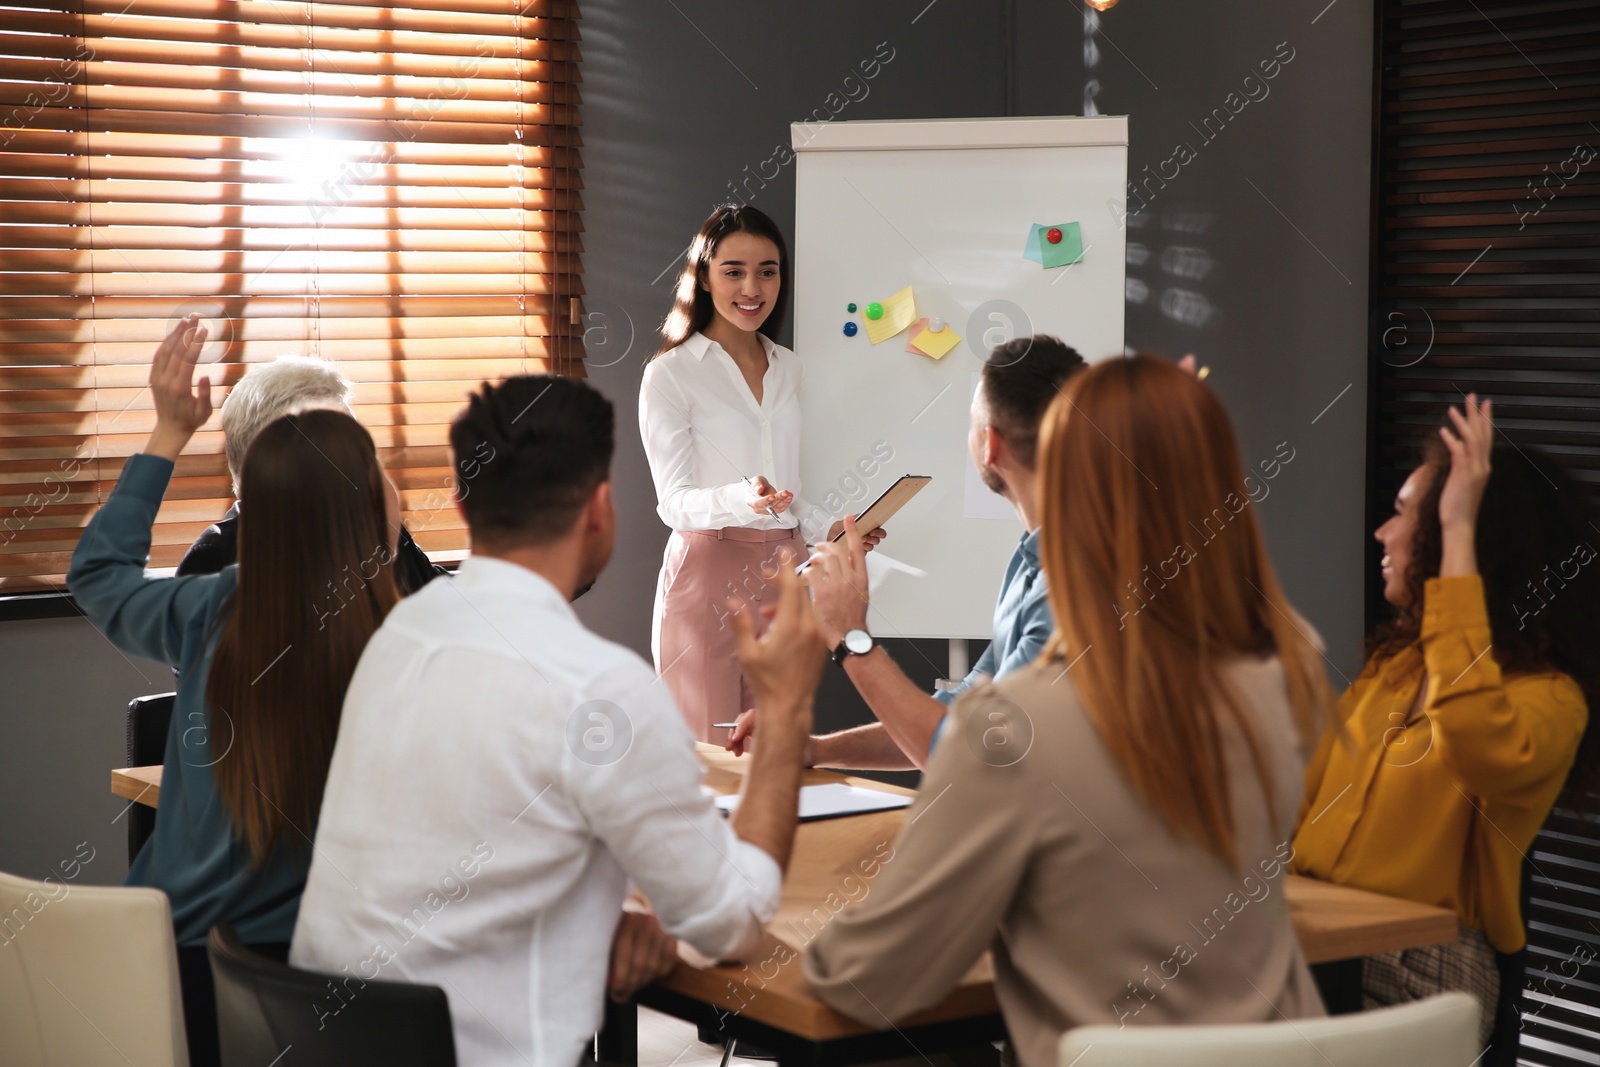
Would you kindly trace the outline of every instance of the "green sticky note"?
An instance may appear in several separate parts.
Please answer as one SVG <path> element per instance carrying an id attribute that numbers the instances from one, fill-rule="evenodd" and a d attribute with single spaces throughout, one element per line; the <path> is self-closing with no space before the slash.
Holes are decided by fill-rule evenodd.
<path id="1" fill-rule="evenodd" d="M 1079 222 L 1059 224 L 1053 227 L 1042 227 L 1037 234 L 1042 266 L 1046 269 L 1069 265 L 1080 262 L 1083 256 L 1083 250 Z M 1048 231 L 1053 228 L 1060 229 L 1062 237 L 1058 243 L 1051 243 L 1048 238 Z"/>

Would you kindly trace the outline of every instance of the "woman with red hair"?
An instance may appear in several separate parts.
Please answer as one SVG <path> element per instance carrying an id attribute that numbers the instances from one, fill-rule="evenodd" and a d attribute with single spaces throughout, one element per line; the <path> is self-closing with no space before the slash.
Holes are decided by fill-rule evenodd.
<path id="1" fill-rule="evenodd" d="M 1039 661 L 960 697 L 890 859 L 860 906 L 844 910 L 807 948 L 804 973 L 828 1005 L 876 1028 L 932 1005 L 946 995 L 987 949 L 993 953 L 997 994 L 1021 1065 L 1052 1066 L 1061 1032 L 1078 1025 L 1264 1021 L 1322 1015 L 1323 1008 L 1290 921 L 1282 886 L 1300 788 L 1302 742 L 1328 700 L 1318 654 L 1277 584 L 1248 496 L 1232 428 L 1218 399 L 1193 376 L 1165 361 L 1144 355 L 1103 360 L 1071 379 L 1044 417 L 1039 447 L 1040 557 L 1058 630 Z M 811 583 L 862 582 L 858 555 L 823 544 L 809 572 Z"/>

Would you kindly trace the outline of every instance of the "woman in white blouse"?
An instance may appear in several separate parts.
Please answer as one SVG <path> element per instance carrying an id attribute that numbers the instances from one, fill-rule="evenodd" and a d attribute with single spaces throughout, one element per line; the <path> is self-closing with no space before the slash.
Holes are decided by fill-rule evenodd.
<path id="1" fill-rule="evenodd" d="M 727 601 L 731 598 L 758 604 L 777 595 L 775 577 L 785 548 L 796 562 L 805 559 L 805 545 L 835 534 L 843 525 L 798 496 L 801 420 L 799 397 L 802 369 L 795 354 L 771 339 L 781 328 L 788 302 L 788 254 L 782 235 L 769 217 L 749 206 L 723 205 L 710 214 L 691 245 L 675 289 L 675 305 L 663 324 L 661 348 L 646 368 L 640 392 L 641 432 L 658 499 L 657 513 L 674 531 L 667 544 L 655 600 L 652 648 L 656 666 L 697 739 L 721 743 L 723 734 L 711 724 L 732 721 L 754 702 L 735 657 Z M 875 544 L 883 532 L 875 529 L 867 540 Z"/>

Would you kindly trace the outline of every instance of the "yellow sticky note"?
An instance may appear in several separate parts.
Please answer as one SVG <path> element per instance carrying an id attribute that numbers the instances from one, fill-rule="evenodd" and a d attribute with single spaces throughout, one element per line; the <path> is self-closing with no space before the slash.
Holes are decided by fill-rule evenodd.
<path id="1" fill-rule="evenodd" d="M 912 339 L 911 344 L 922 353 L 936 359 L 941 359 L 962 340 L 947 324 L 943 329 L 937 332 L 927 328 L 922 329 Z"/>
<path id="2" fill-rule="evenodd" d="M 915 344 L 916 337 L 927 327 L 928 321 L 926 317 L 916 319 L 908 329 L 905 350 L 909 354 L 924 354 Z"/>
<path id="3" fill-rule="evenodd" d="M 882 302 L 883 313 L 880 318 L 862 317 L 871 343 L 875 345 L 892 337 L 908 328 L 916 318 L 912 289 L 908 286 Z"/>

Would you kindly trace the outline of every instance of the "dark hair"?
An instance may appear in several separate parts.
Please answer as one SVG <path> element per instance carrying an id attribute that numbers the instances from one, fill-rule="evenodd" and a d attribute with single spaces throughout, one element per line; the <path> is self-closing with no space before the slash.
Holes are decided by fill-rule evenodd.
<path id="1" fill-rule="evenodd" d="M 1593 555 L 1597 538 L 1592 505 L 1584 489 L 1557 458 L 1530 444 L 1511 444 L 1502 431 L 1491 449 L 1489 478 L 1480 504 L 1474 535 L 1477 564 L 1483 583 L 1494 658 L 1508 675 L 1554 671 L 1569 675 L 1583 691 L 1591 713 L 1572 779 L 1594 772 L 1600 752 L 1600 730 L 1593 729 L 1594 709 L 1600 697 L 1600 649 L 1593 637 L 1595 620 L 1600 617 L 1600 564 L 1578 564 L 1572 577 L 1561 572 L 1563 563 L 1575 562 L 1581 548 Z M 1429 437 L 1421 466 L 1431 474 L 1416 504 L 1417 524 L 1405 584 L 1409 599 L 1394 619 L 1378 628 L 1368 641 L 1368 656 L 1390 655 L 1416 640 L 1421 632 L 1426 580 L 1438 576 L 1442 558 L 1442 532 L 1437 507 L 1451 464 L 1449 453 L 1436 437 Z"/>
<path id="2" fill-rule="evenodd" d="M 547 375 L 510 377 L 498 386 L 486 383 L 451 424 L 450 438 L 457 467 L 457 490 L 473 540 L 501 546 L 547 543 L 569 532 L 594 488 L 608 479 L 614 450 L 614 416 L 612 404 L 596 390 L 578 380 Z"/>
<path id="3" fill-rule="evenodd" d="M 383 475 L 370 434 L 345 412 L 317 409 L 280 417 L 262 429 L 247 449 L 242 465 L 238 571 L 230 612 L 224 617 L 205 690 L 212 718 L 208 741 L 223 752 L 212 765 L 217 792 L 258 867 L 283 841 L 304 850 L 320 803 L 347 686 L 368 641 L 398 598 L 393 575 Z"/>
<path id="4" fill-rule="evenodd" d="M 1020 462 L 1030 469 L 1034 467 L 1039 430 L 1044 414 L 1067 380 L 1088 365 L 1080 353 L 1053 336 L 1038 334 L 1029 337 L 1020 337 L 995 347 L 984 362 L 981 375 L 989 422 L 1000 434 Z"/>
<path id="5" fill-rule="evenodd" d="M 753 207 L 737 204 L 726 204 L 716 207 L 703 224 L 692 242 L 674 288 L 674 303 L 661 328 L 662 343 L 655 355 L 661 355 L 677 347 L 710 324 L 715 313 L 710 294 L 704 287 L 708 282 L 711 259 L 722 239 L 732 233 L 745 232 L 771 240 L 778 249 L 780 289 L 778 299 L 758 331 L 775 340 L 782 328 L 788 307 L 790 290 L 790 271 L 787 245 L 779 229 L 770 217 Z"/>

